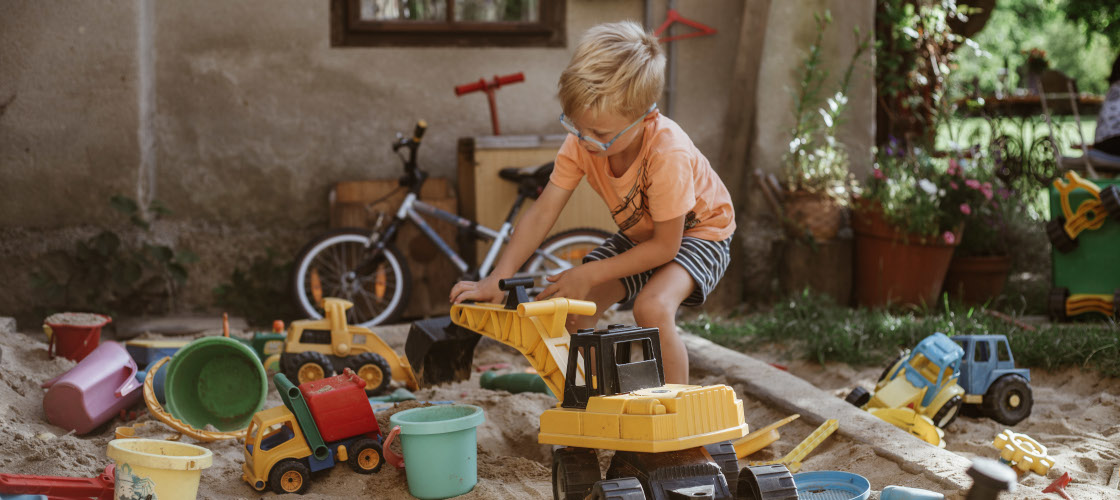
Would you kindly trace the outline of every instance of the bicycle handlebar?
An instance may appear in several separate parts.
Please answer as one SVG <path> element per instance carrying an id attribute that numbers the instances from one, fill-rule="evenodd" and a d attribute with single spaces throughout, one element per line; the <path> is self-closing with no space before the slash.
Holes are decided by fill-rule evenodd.
<path id="1" fill-rule="evenodd" d="M 427 122 L 422 119 L 417 122 L 414 130 L 412 140 L 417 143 L 419 143 L 426 130 L 427 126 Z"/>

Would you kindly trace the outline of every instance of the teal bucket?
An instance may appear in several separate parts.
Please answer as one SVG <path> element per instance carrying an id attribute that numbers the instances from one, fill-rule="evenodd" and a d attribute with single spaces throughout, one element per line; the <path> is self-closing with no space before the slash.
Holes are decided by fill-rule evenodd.
<path id="1" fill-rule="evenodd" d="M 247 427 L 254 414 L 262 408 L 266 400 L 268 385 L 266 373 L 254 351 L 237 340 L 225 337 L 206 337 L 194 341 L 180 349 L 172 358 L 166 369 L 167 373 L 164 386 L 167 412 L 198 430 L 210 425 L 221 431 L 233 431 Z"/>
<path id="2" fill-rule="evenodd" d="M 415 497 L 426 500 L 450 498 L 470 492 L 477 483 L 477 450 L 476 427 L 485 421 L 483 409 L 472 405 L 440 405 L 400 411 L 390 417 L 391 425 L 399 427 L 407 481 L 410 493 Z"/>

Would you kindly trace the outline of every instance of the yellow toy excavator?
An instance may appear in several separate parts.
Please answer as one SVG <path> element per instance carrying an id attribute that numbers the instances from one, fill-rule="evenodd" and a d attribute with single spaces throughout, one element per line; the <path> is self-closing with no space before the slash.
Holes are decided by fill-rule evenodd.
<path id="1" fill-rule="evenodd" d="M 612 325 L 603 330 L 584 329 L 570 335 L 564 328 L 568 314 L 593 315 L 595 303 L 561 298 L 530 302 L 523 287 L 532 286 L 531 278 L 501 281 L 500 286 L 509 293 L 505 304 L 457 304 L 451 308 L 450 323 L 513 347 L 525 356 L 559 400 L 558 406 L 547 410 L 540 417 L 539 443 L 556 445 L 553 455 L 553 497 L 562 500 L 593 498 L 674 498 L 798 498 L 790 473 L 783 465 L 740 471 L 732 442 L 748 434 L 741 403 L 732 388 L 723 384 L 707 386 L 665 384 L 657 328 Z M 439 362 L 426 352 L 441 341 L 468 342 L 452 325 L 440 324 L 440 318 L 414 323 L 405 351 L 417 367 Z M 595 449 L 615 450 L 604 481 Z"/>

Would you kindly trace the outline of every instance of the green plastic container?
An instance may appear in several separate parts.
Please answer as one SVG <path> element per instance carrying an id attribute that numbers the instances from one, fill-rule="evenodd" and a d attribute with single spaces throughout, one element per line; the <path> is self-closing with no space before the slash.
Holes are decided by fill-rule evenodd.
<path id="1" fill-rule="evenodd" d="M 389 417 L 392 424 L 399 427 L 407 481 L 410 493 L 415 497 L 426 500 L 449 498 L 470 492 L 477 483 L 477 450 L 476 427 L 484 422 L 485 418 L 482 408 L 471 405 L 438 405 L 401 411 Z"/>
<path id="2" fill-rule="evenodd" d="M 225 337 L 206 337 L 194 341 L 179 350 L 168 364 L 165 384 L 166 408 L 171 415 L 198 429 L 211 425 L 221 431 L 231 431 L 246 428 L 254 414 L 262 408 L 266 399 L 268 386 L 266 373 L 254 351 L 237 340 Z"/>
<path id="3" fill-rule="evenodd" d="M 1068 289 L 1071 294 L 1103 294 L 1112 295 L 1116 289 L 1120 288 L 1120 261 L 1117 257 L 1120 253 L 1120 223 L 1110 217 L 1099 229 L 1082 231 L 1077 237 L 1078 248 L 1068 253 L 1062 253 L 1056 249 L 1052 249 L 1052 274 L 1054 287 L 1063 287 Z M 1050 192 L 1050 214 L 1052 219 L 1063 215 L 1059 192 L 1051 185 Z M 1091 197 L 1084 189 L 1078 189 L 1070 193 L 1070 206 L 1074 211 L 1085 200 Z M 1102 189 L 1110 185 L 1120 186 L 1120 179 L 1093 179 L 1092 182 Z"/>

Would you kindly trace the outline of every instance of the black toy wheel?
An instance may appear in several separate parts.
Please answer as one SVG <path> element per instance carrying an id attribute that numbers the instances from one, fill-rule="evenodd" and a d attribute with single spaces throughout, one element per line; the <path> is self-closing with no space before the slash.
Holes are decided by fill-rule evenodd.
<path id="1" fill-rule="evenodd" d="M 752 466 L 745 467 L 740 471 L 736 496 L 736 500 L 794 500 L 798 499 L 797 489 L 791 474 L 785 465 L 776 464 L 774 465 Z"/>
<path id="2" fill-rule="evenodd" d="M 1067 312 L 1067 303 L 1070 294 L 1068 288 L 1063 287 L 1059 287 L 1051 290 L 1048 297 L 1048 311 L 1050 318 L 1054 321 L 1063 322 L 1069 319 Z"/>
<path id="3" fill-rule="evenodd" d="M 365 391 L 368 396 L 375 396 L 384 393 L 390 385 L 392 372 L 388 362 L 379 354 L 367 352 L 351 357 L 347 362 L 347 366 L 366 382 Z"/>
<path id="4" fill-rule="evenodd" d="M 1047 235 L 1053 247 L 1062 253 L 1068 253 L 1074 250 L 1078 247 L 1078 242 L 1069 236 L 1064 227 L 1066 222 L 1065 217 L 1059 216 L 1047 223 L 1046 228 Z"/>
<path id="5" fill-rule="evenodd" d="M 639 480 L 633 477 L 613 479 L 599 481 L 595 483 L 592 489 L 590 498 L 593 500 L 645 500 L 645 492 Z"/>
<path id="6" fill-rule="evenodd" d="M 378 472 L 383 464 L 384 460 L 381 447 L 376 440 L 368 438 L 363 438 L 354 442 L 348 451 L 349 455 L 348 462 L 351 468 L 356 472 L 364 474 L 369 474 Z"/>
<path id="7" fill-rule="evenodd" d="M 289 364 L 289 369 L 284 373 L 293 384 L 298 385 L 308 382 L 322 379 L 333 375 L 333 366 L 330 360 L 325 354 L 309 351 L 296 354 Z"/>
<path id="8" fill-rule="evenodd" d="M 554 500 L 583 500 L 590 494 L 592 487 L 602 479 L 597 456 L 593 449 L 581 448 L 563 448 L 553 451 L 552 479 Z"/>
<path id="9" fill-rule="evenodd" d="M 739 467 L 736 453 L 732 441 L 724 441 L 703 446 L 711 457 L 713 461 L 721 470 L 726 480 L 728 486 L 734 494 L 734 488 L 736 487 L 739 473 Z"/>
<path id="10" fill-rule="evenodd" d="M 1110 185 L 1100 190 L 1099 196 L 1102 206 L 1109 216 L 1118 221 L 1120 221 L 1120 189 L 1118 189 L 1116 185 Z"/>
<path id="11" fill-rule="evenodd" d="M 864 388 L 857 386 L 845 397 L 845 401 L 857 407 L 861 408 L 868 403 L 871 398 L 871 394 Z"/>
<path id="12" fill-rule="evenodd" d="M 955 420 L 959 414 L 962 406 L 962 398 L 959 396 L 953 396 L 936 412 L 932 419 L 936 426 L 944 430 Z"/>
<path id="13" fill-rule="evenodd" d="M 1033 397 L 1030 385 L 1023 377 L 1017 374 L 1008 374 L 996 380 L 989 388 L 985 395 L 982 407 L 984 414 L 989 418 L 1004 425 L 1013 426 L 1029 416 L 1033 406 Z"/>
<path id="14" fill-rule="evenodd" d="M 310 484 L 310 472 L 308 467 L 304 463 L 291 459 L 287 459 L 276 464 L 269 473 L 269 485 L 276 494 L 285 494 L 289 493 L 302 494 L 306 492 Z"/>
<path id="15" fill-rule="evenodd" d="M 887 378 L 898 365 L 902 361 L 908 357 L 909 351 L 907 350 L 896 355 L 888 365 L 884 369 L 877 380 L 877 385 L 885 381 Z"/>

